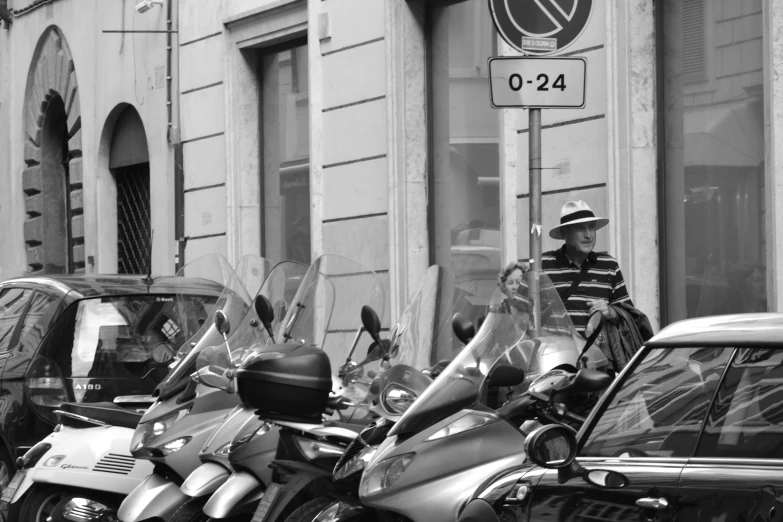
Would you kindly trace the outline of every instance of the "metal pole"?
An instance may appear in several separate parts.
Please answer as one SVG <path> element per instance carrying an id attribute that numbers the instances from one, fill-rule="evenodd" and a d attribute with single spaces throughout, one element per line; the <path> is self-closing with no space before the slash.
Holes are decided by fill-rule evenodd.
<path id="1" fill-rule="evenodd" d="M 529 113 L 529 198 L 530 254 L 531 270 L 529 274 L 529 282 L 530 296 L 533 301 L 533 309 L 534 331 L 536 336 L 541 335 L 541 311 L 539 278 L 542 251 L 541 226 L 542 217 L 541 208 L 541 108 L 530 108 Z"/>

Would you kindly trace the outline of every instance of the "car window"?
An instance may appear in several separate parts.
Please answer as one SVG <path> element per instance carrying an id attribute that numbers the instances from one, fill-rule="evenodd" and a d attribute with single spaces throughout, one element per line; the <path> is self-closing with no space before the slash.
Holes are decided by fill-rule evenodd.
<path id="1" fill-rule="evenodd" d="M 16 288 L 8 288 L 0 291 L 0 351 L 6 351 L 10 348 L 13 335 L 22 313 L 32 292 L 30 289 Z"/>
<path id="2" fill-rule="evenodd" d="M 59 299 L 56 297 L 41 291 L 37 291 L 33 296 L 26 314 L 19 338 L 20 340 L 19 346 L 21 351 L 34 351 L 37 347 L 57 314 Z"/>
<path id="3" fill-rule="evenodd" d="M 580 456 L 614 457 L 619 456 L 684 457 L 692 454 L 704 419 L 722 373 L 734 349 L 719 347 L 703 348 L 679 348 L 651 349 L 627 376 L 598 418 L 581 451 Z"/>
<path id="4" fill-rule="evenodd" d="M 744 348 L 738 350 L 730 365 L 710 413 L 696 456 L 702 457 L 749 458 L 768 458 L 783 459 L 783 346 L 779 348 Z"/>

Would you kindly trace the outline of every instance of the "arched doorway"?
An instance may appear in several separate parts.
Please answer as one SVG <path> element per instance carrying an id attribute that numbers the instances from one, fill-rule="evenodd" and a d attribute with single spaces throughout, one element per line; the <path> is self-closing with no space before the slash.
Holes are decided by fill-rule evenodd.
<path id="1" fill-rule="evenodd" d="M 151 259 L 150 184 L 150 170 L 146 135 L 142 121 L 136 109 L 129 105 L 122 110 L 117 118 L 112 137 L 109 161 L 109 167 L 112 173 L 116 188 L 117 230 L 117 271 L 121 274 L 145 274 L 149 271 Z"/>
<path id="2" fill-rule="evenodd" d="M 27 218 L 24 224 L 24 236 L 27 247 L 28 273 L 84 273 L 84 235 L 82 179 L 81 114 L 74 62 L 66 41 L 58 27 L 52 25 L 44 31 L 36 47 L 28 75 L 24 106 L 24 158 L 26 167 L 22 174 Z"/>

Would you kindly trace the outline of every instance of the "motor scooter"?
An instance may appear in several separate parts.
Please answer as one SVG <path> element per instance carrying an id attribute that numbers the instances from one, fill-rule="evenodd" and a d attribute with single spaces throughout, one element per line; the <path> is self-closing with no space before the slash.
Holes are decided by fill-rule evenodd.
<path id="1" fill-rule="evenodd" d="M 473 325 L 457 317 L 454 326 L 456 334 L 471 341 L 416 402 L 403 414 L 367 465 L 362 476 L 359 495 L 364 506 L 406 517 L 414 522 L 453 521 L 458 517 L 460 509 L 478 486 L 501 470 L 523 464 L 526 457 L 523 450 L 524 436 L 517 423 L 531 404 L 515 400 L 524 397 L 531 384 L 551 370 L 564 369 L 574 371 L 578 363 L 589 369 L 605 369 L 608 362 L 602 351 L 577 334 L 555 288 L 544 274 L 539 274 L 540 296 L 522 295 L 514 297 L 529 306 L 540 298 L 541 324 L 535 323 L 533 314 L 523 306 L 501 306 L 505 296 L 498 288 L 490 303 L 490 311 L 475 336 Z M 580 379 L 597 388 L 611 378 L 600 372 L 586 372 Z M 521 286 L 519 292 L 526 292 L 535 285 Z"/>
<path id="2" fill-rule="evenodd" d="M 5 489 L 0 503 L 6 520 L 13 522 L 17 520 L 44 521 L 54 518 L 83 522 L 82 518 L 91 514 L 113 518 L 124 495 L 150 474 L 152 467 L 149 463 L 136 463 L 128 450 L 133 431 L 142 414 L 155 399 L 150 395 L 113 397 L 114 402 L 73 402 L 75 393 L 67 383 L 56 363 L 45 356 L 39 356 L 28 367 L 25 380 L 24 393 L 36 418 L 52 423 L 54 431 L 17 461 L 18 470 L 10 487 Z M 209 255 L 195 260 L 184 267 L 172 278 L 185 277 L 197 284 L 206 281 L 225 287 L 233 272 L 225 259 L 218 255 Z M 195 324 L 191 310 L 183 305 L 193 306 L 193 299 L 178 296 L 179 320 L 172 323 L 179 329 L 174 337 L 186 335 L 189 343 L 197 340 L 204 332 L 203 324 Z M 148 354 L 150 370 L 143 379 L 155 380 L 160 368 L 177 362 L 173 357 L 178 346 L 162 341 Z M 202 301 L 200 311 L 210 317 L 219 295 Z M 88 389 L 106 387 L 107 378 L 100 374 L 94 381 L 85 385 Z M 161 278 L 156 283 L 164 286 L 168 278 Z M 52 329 L 49 334 L 54 336 L 58 330 Z"/>
<path id="3" fill-rule="evenodd" d="M 271 271 L 269 261 L 256 256 L 245 256 L 240 260 L 235 271 L 215 305 L 216 311 L 204 325 L 204 333 L 198 340 L 187 344 L 178 352 L 176 364 L 156 391 L 156 401 L 144 414 L 133 434 L 130 449 L 133 458 L 152 461 L 155 470 L 125 498 L 119 508 L 117 515 L 124 522 L 135 522 L 155 517 L 166 520 L 189 498 L 179 491 L 184 479 L 202 463 L 199 459 L 200 450 L 220 420 L 240 402 L 235 397 L 216 389 L 201 385 L 191 378 L 199 352 L 206 347 L 219 344 L 225 340 L 231 323 L 238 324 L 246 317 L 251 309 L 252 296 L 258 288 L 247 288 L 247 279 L 264 282 Z"/>
<path id="4" fill-rule="evenodd" d="M 354 381 L 364 379 L 369 388 L 364 401 L 378 418 L 360 433 L 339 459 L 332 472 L 332 479 L 336 487 L 342 489 L 342 494 L 317 498 L 295 510 L 286 521 L 311 520 L 317 515 L 319 519 L 333 520 L 362 518 L 375 519 L 374 511 L 361 506 L 358 496 L 361 475 L 365 466 L 395 423 L 432 382 L 464 345 L 452 332 L 452 317 L 455 313 L 472 315 L 477 320 L 480 312 L 473 304 L 478 296 L 459 287 L 460 282 L 445 269 L 436 265 L 429 268 L 392 331 L 388 348 L 392 352 L 403 352 L 413 365 L 399 363 L 376 374 L 364 374 L 360 365 L 346 361 L 341 372 L 344 386 L 355 386 Z"/>
<path id="5" fill-rule="evenodd" d="M 331 470 L 347 446 L 371 420 L 371 413 L 356 400 L 365 396 L 364 384 L 357 382 L 355 388 L 339 390 L 338 369 L 343 361 L 350 361 L 354 353 L 380 354 L 389 342 L 379 342 L 380 320 L 374 310 L 384 311 L 383 285 L 379 277 L 369 269 L 342 256 L 326 255 L 317 259 L 310 268 L 276 337 L 279 343 L 276 348 L 266 347 L 264 352 L 249 349 L 240 368 L 232 372 L 237 392 L 245 405 L 255 409 L 260 423 L 250 423 L 237 433 L 229 448 L 229 460 L 235 472 L 210 498 L 204 507 L 204 515 L 214 518 L 226 518 L 243 514 L 257 520 L 281 520 L 302 504 L 331 490 Z M 383 356 L 372 356 L 363 361 L 362 371 L 378 371 L 384 362 Z M 371 339 L 362 338 L 367 325 L 357 326 L 360 315 L 365 323 L 372 321 Z M 273 446 L 267 435 L 270 429 L 279 429 L 279 443 Z M 213 361 L 205 358 L 199 360 L 202 368 L 221 367 Z M 389 356 L 385 364 L 393 363 L 394 356 Z M 329 398 L 329 392 L 334 390 L 339 395 Z"/>
<path id="6" fill-rule="evenodd" d="M 226 342 L 226 346 L 211 347 L 201 351 L 199 360 L 209 359 L 209 363 L 196 363 L 202 371 L 195 377 L 205 385 L 231 393 L 235 393 L 232 381 L 221 377 L 216 370 L 216 364 L 225 365 L 218 372 L 223 373 L 230 367 L 236 368 L 242 361 L 242 353 L 248 348 L 275 342 L 273 331 L 277 330 L 309 266 L 297 262 L 289 261 L 275 266 L 265 281 L 260 294 L 267 299 L 255 298 L 254 304 L 269 304 L 264 308 L 254 307 Z M 188 498 L 173 514 L 169 520 L 173 522 L 197 520 L 203 516 L 203 507 L 210 495 L 218 489 L 228 478 L 233 470 L 229 462 L 229 448 L 237 432 L 247 423 L 260 426 L 262 422 L 258 420 L 253 409 L 240 404 L 227 413 L 211 434 L 198 455 L 201 463 L 184 481 L 180 487 L 180 492 Z M 264 438 L 271 447 L 277 446 L 278 429 L 270 428 Z M 232 352 L 232 362 L 225 356 Z M 222 326 L 230 330 L 229 325 Z M 232 347 L 238 348 L 234 353 Z"/>

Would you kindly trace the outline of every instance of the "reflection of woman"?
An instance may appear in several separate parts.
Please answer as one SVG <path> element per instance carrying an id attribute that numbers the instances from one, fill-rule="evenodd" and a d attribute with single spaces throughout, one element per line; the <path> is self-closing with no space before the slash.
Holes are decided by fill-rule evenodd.
<path id="1" fill-rule="evenodd" d="M 765 270 L 763 266 L 740 263 L 736 263 L 730 268 L 726 277 L 729 288 L 728 295 L 721 312 L 725 314 L 734 313 L 767 312 Z"/>
<path id="2" fill-rule="evenodd" d="M 512 315 L 528 314 L 528 302 L 522 297 L 518 291 L 520 286 L 524 283 L 524 274 L 529 270 L 526 266 L 519 262 L 512 262 L 499 274 L 498 279 L 499 288 L 504 295 L 504 301 L 493 307 L 491 311 L 501 313 L 514 314 Z"/>

